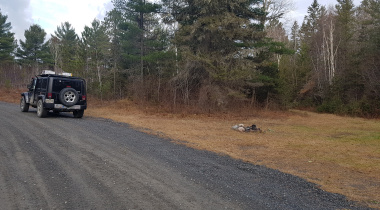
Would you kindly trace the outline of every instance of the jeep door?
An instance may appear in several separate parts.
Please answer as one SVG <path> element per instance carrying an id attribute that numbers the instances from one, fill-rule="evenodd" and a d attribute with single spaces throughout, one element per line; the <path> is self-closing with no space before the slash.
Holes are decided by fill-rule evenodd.
<path id="1" fill-rule="evenodd" d="M 41 96 L 45 96 L 46 98 L 47 90 L 47 82 L 48 78 L 39 78 L 37 82 L 36 90 L 36 94 L 39 96 L 37 97 Z"/>
<path id="2" fill-rule="evenodd" d="M 28 94 L 29 100 L 26 101 L 29 101 L 30 104 L 34 106 L 36 105 L 35 96 L 35 91 L 37 80 L 37 78 L 33 78 L 30 85 L 28 86 L 29 88 Z"/>
<path id="3" fill-rule="evenodd" d="M 35 83 L 33 91 L 31 94 L 30 104 L 35 105 L 37 104 L 38 100 L 41 96 L 45 96 L 47 92 L 47 78 L 37 78 L 36 80 L 35 78 Z"/>

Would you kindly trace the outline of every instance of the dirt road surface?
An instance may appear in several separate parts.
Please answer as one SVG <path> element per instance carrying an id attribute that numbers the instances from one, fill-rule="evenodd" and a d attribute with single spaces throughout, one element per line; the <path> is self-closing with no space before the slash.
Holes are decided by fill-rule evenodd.
<path id="1" fill-rule="evenodd" d="M 85 117 L 81 119 L 73 118 L 71 114 L 49 114 L 48 118 L 38 118 L 35 109 L 23 114 L 17 105 L 0 102 L 0 209 L 367 209 L 349 201 L 343 196 L 326 192 L 300 178 L 261 166 L 257 166 L 205 151 L 200 151 L 176 144 L 169 140 L 149 135 L 133 129 L 126 124 L 118 123 L 104 119 Z"/>

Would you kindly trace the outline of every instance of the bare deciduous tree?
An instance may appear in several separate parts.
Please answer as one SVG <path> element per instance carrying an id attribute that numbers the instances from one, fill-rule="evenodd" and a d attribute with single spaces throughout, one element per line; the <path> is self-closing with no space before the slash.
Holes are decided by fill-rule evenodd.
<path id="1" fill-rule="evenodd" d="M 334 33 L 335 27 L 332 19 L 330 16 L 330 20 L 328 21 L 327 30 L 324 25 L 323 28 L 323 36 L 322 51 L 322 55 L 325 67 L 325 77 L 329 84 L 330 85 L 332 85 L 334 77 L 335 77 L 336 65 L 336 56 L 338 48 L 338 47 L 334 45 Z"/>
<path id="2" fill-rule="evenodd" d="M 266 17 L 265 23 L 266 22 L 270 22 L 284 18 L 286 14 L 287 14 L 292 10 L 294 9 L 294 4 L 293 0 L 263 0 L 262 5 L 263 10 L 268 13 Z"/>

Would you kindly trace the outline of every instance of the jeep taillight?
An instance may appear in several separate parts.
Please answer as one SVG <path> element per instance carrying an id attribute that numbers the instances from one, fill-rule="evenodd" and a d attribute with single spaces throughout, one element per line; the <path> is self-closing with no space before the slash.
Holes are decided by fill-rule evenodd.
<path id="1" fill-rule="evenodd" d="M 52 93 L 47 93 L 48 100 L 49 99 L 53 98 L 52 97 Z"/>
<path id="2" fill-rule="evenodd" d="M 86 100 L 86 95 L 82 95 L 82 100 Z"/>

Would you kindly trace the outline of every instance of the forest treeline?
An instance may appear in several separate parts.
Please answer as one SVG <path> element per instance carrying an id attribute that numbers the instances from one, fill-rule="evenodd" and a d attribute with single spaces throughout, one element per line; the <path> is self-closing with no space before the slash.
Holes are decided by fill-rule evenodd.
<path id="1" fill-rule="evenodd" d="M 31 77 L 46 69 L 62 72 L 70 72 L 87 80 L 88 92 L 101 100 L 122 99 L 127 98 L 138 103 L 148 103 L 175 109 L 186 107 L 203 112 L 209 112 L 245 108 L 314 108 L 322 112 L 372 117 L 380 116 L 380 0 L 364 0 L 356 8 L 351 0 L 337 0 L 334 6 L 320 5 L 316 0 L 310 5 L 302 23 L 294 22 L 290 31 L 286 31 L 282 22 L 284 17 L 291 10 L 291 1 L 284 0 L 162 0 L 156 4 L 142 0 L 111 0 L 115 8 L 108 12 L 103 20 L 95 19 L 78 34 L 69 22 L 61 23 L 47 41 L 46 31 L 35 23 L 24 32 L 25 40 L 15 40 L 11 23 L 7 21 L 7 16 L 0 13 L 0 85 L 7 87 L 26 85 Z"/>

